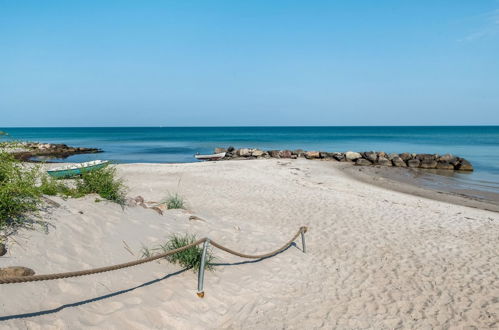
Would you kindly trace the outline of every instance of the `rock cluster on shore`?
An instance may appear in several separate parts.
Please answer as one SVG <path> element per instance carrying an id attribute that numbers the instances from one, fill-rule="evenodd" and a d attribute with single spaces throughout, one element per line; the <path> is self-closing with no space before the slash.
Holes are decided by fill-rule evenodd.
<path id="1" fill-rule="evenodd" d="M 7 152 L 12 153 L 17 158 L 25 161 L 35 157 L 46 157 L 65 158 L 75 154 L 98 153 L 103 151 L 97 148 L 73 147 L 63 144 L 56 144 L 32 142 L 12 142 L 2 146 L 2 149 Z"/>
<path id="2" fill-rule="evenodd" d="M 296 158 L 319 159 L 344 162 L 350 162 L 356 165 L 365 166 L 373 165 L 414 168 L 449 170 L 474 171 L 471 163 L 465 159 L 449 154 L 441 155 L 437 154 L 393 153 L 377 152 L 373 151 L 367 152 L 354 152 L 350 151 L 344 152 L 329 152 L 315 151 L 293 150 L 270 150 L 266 151 L 258 149 L 245 148 L 237 149 L 231 147 L 227 148 L 216 148 L 214 153 L 220 153 L 225 152 L 226 154 L 223 160 L 270 158 L 298 159 Z"/>

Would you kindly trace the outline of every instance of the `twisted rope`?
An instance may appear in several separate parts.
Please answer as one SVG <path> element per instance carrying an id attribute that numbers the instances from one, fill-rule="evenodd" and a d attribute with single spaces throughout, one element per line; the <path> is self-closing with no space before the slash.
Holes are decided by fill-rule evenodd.
<path id="1" fill-rule="evenodd" d="M 205 242 L 208 238 L 202 238 L 190 244 L 177 249 L 155 255 L 142 259 L 125 263 L 118 264 L 110 266 L 79 271 L 40 275 L 25 276 L 21 277 L 0 278 L 0 284 L 7 284 L 29 282 L 51 280 L 90 275 L 100 273 L 117 270 L 134 266 L 160 259 L 168 256 L 191 248 Z M 259 255 L 249 255 L 237 252 L 223 246 L 215 242 L 210 240 L 210 243 L 214 246 L 228 253 L 244 258 L 257 259 L 268 257 L 276 254 L 284 250 L 290 246 L 303 231 L 304 234 L 307 230 L 307 227 L 301 227 L 294 237 L 280 248 L 267 254 Z"/>

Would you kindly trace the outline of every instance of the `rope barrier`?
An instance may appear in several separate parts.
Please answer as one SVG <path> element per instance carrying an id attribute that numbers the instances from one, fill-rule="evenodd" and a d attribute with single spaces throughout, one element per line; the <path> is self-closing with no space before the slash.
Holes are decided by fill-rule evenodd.
<path id="1" fill-rule="evenodd" d="M 142 259 L 125 263 L 104 267 L 96 268 L 88 270 L 41 275 L 36 275 L 20 277 L 0 278 L 0 284 L 8 284 L 29 282 L 51 280 L 90 275 L 100 273 L 122 269 L 150 262 L 188 249 L 208 241 L 214 246 L 226 252 L 243 258 L 258 259 L 265 258 L 276 254 L 288 248 L 296 239 L 299 235 L 307 231 L 307 227 L 300 227 L 295 236 L 280 248 L 266 254 L 258 255 L 249 255 L 237 252 L 232 250 L 206 238 L 202 238 L 188 245 L 164 253 L 158 254 Z"/>

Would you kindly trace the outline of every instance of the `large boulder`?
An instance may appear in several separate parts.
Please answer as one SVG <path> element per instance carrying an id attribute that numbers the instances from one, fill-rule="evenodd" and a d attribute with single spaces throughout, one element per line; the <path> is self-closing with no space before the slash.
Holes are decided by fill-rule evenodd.
<path id="1" fill-rule="evenodd" d="M 437 162 L 435 159 L 431 158 L 422 158 L 421 161 L 420 168 L 429 169 L 434 169 L 436 168 L 438 163 Z"/>
<path id="2" fill-rule="evenodd" d="M 308 151 L 306 152 L 305 152 L 304 156 L 306 157 L 304 158 L 311 159 L 316 159 L 320 158 L 320 152 L 316 151 Z"/>
<path id="3" fill-rule="evenodd" d="M 250 157 L 251 155 L 251 150 L 247 148 L 242 148 L 237 150 L 236 154 L 241 157 Z"/>
<path id="4" fill-rule="evenodd" d="M 366 166 L 372 165 L 372 164 L 369 160 L 362 158 L 360 158 L 356 160 L 355 165 Z"/>
<path id="5" fill-rule="evenodd" d="M 438 160 L 436 168 L 438 169 L 447 170 L 454 170 L 454 165 L 451 164 L 446 161 L 442 161 Z"/>
<path id="6" fill-rule="evenodd" d="M 409 159 L 407 162 L 408 167 L 413 168 L 418 168 L 420 165 L 421 161 L 419 159 L 415 158 L 413 159 Z"/>
<path id="7" fill-rule="evenodd" d="M 323 159 L 334 159 L 333 154 L 334 153 L 326 152 L 320 152 L 320 158 Z"/>
<path id="8" fill-rule="evenodd" d="M 392 160 L 397 157 L 398 159 L 399 155 L 400 154 L 394 153 L 390 153 L 387 158 L 390 160 Z"/>
<path id="9" fill-rule="evenodd" d="M 397 167 L 407 167 L 407 165 L 402 158 L 397 156 L 398 157 L 394 157 L 392 160 L 393 165 Z"/>
<path id="10" fill-rule="evenodd" d="M 362 155 L 360 153 L 356 152 L 349 151 L 345 153 L 345 158 L 349 161 L 355 161 L 360 158 L 362 158 Z"/>
<path id="11" fill-rule="evenodd" d="M 235 151 L 235 148 L 233 146 L 229 146 L 227 150 L 227 152 L 230 152 L 231 153 Z"/>
<path id="12" fill-rule="evenodd" d="M 280 159 L 281 158 L 291 158 L 292 154 L 293 153 L 289 150 L 283 150 L 279 152 Z"/>
<path id="13" fill-rule="evenodd" d="M 258 149 L 254 149 L 251 154 L 252 154 L 252 156 L 256 157 L 260 157 L 264 155 L 264 151 Z"/>
<path id="14" fill-rule="evenodd" d="M 377 162 L 378 165 L 385 166 L 392 166 L 392 162 L 387 158 L 382 156 L 379 156 Z"/>
<path id="15" fill-rule="evenodd" d="M 227 149 L 223 148 L 215 148 L 214 151 L 215 154 L 226 152 L 227 152 Z"/>
<path id="16" fill-rule="evenodd" d="M 303 151 L 305 150 L 299 149 L 292 151 L 292 155 L 296 155 L 298 157 L 303 157 L 305 152 Z"/>
<path id="17" fill-rule="evenodd" d="M 404 161 L 406 162 L 411 159 L 412 159 L 412 155 L 406 152 L 407 153 L 403 153 L 398 156 Z"/>
<path id="18" fill-rule="evenodd" d="M 372 152 L 364 152 L 363 155 L 366 160 L 368 160 L 373 163 L 377 161 L 377 156 L 376 152 L 370 151 Z"/>
<path id="19" fill-rule="evenodd" d="M 333 153 L 333 158 L 337 160 L 338 161 L 343 161 L 345 160 L 345 156 L 344 153 L 336 152 Z"/>
<path id="20" fill-rule="evenodd" d="M 280 155 L 280 150 L 270 150 L 267 152 L 271 158 L 280 158 L 279 153 Z"/>
<path id="21" fill-rule="evenodd" d="M 456 170 L 465 171 L 472 171 L 474 170 L 473 167 L 470 162 L 469 162 L 465 159 L 460 159 L 458 164 L 457 164 L 455 168 Z"/>

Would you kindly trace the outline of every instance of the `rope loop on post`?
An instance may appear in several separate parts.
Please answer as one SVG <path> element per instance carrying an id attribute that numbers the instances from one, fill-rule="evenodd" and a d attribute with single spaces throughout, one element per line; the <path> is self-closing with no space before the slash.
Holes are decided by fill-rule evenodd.
<path id="1" fill-rule="evenodd" d="M 302 233 L 307 232 L 308 228 L 303 225 L 298 231 L 290 240 L 281 247 L 269 253 L 258 255 L 250 255 L 237 252 L 206 238 L 202 238 L 188 245 L 172 250 L 134 261 L 103 267 L 87 270 L 41 275 L 37 275 L 18 277 L 14 277 L 0 278 L 0 284 L 8 284 L 29 282 L 51 280 L 83 276 L 112 271 L 130 267 L 146 263 L 163 258 L 168 256 L 191 248 L 209 240 L 210 244 L 226 252 L 243 258 L 254 259 L 260 259 L 272 256 L 288 248 L 298 237 Z"/>

